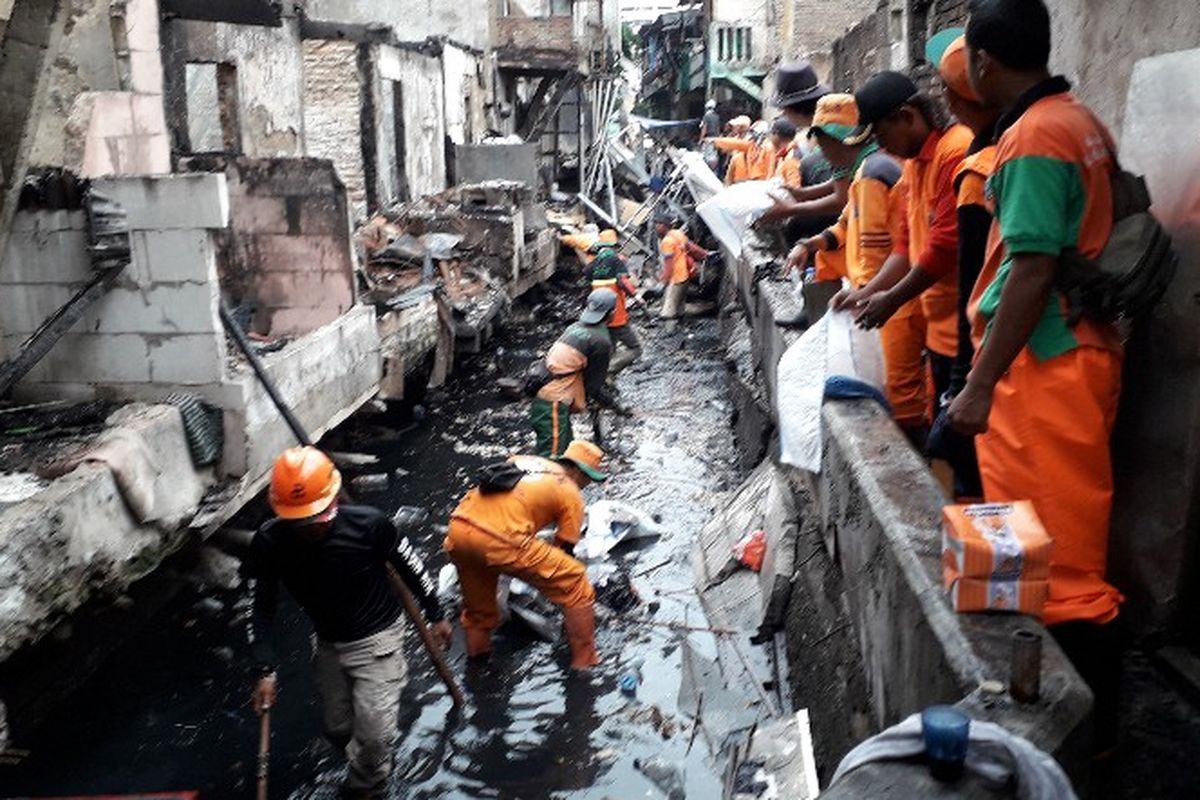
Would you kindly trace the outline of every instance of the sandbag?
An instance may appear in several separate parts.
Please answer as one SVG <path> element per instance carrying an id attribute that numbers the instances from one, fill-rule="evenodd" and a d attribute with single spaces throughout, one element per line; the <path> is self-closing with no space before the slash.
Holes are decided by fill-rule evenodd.
<path id="1" fill-rule="evenodd" d="M 728 187 L 718 194 L 698 205 L 696 210 L 714 236 L 735 258 L 742 254 L 742 240 L 749 227 L 775 204 L 771 191 L 778 191 L 782 184 L 778 178 L 764 181 L 744 181 Z"/>

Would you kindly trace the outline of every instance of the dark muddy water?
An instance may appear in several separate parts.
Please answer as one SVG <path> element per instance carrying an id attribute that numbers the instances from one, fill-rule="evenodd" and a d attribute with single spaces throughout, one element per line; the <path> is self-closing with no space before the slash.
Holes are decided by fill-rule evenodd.
<path id="1" fill-rule="evenodd" d="M 542 642 L 511 626 L 500 629 L 491 663 L 468 669 L 457 642 L 450 658 L 463 679 L 470 703 L 458 717 L 425 663 L 414 635 L 408 643 L 410 678 L 402 703 L 402 736 L 391 793 L 393 798 L 651 798 L 665 796 L 633 764 L 656 755 L 680 767 L 688 798 L 720 797 L 720 787 L 702 736 L 686 756 L 691 722 L 676 711 L 681 633 L 626 617 L 597 624 L 603 664 L 586 677 L 568 676 L 566 645 Z M 18 743 L 33 752 L 23 768 L 0 772 L 4 795 L 29 796 L 196 789 L 204 799 L 251 797 L 258 724 L 246 704 L 248 655 L 240 620 L 248 603 L 245 590 L 214 594 L 186 588 L 155 620 L 119 650 L 64 712 Z M 617 422 L 605 417 L 615 476 L 606 486 L 589 489 L 589 499 L 617 498 L 662 516 L 668 535 L 617 555 L 613 560 L 636 575 L 634 585 L 654 610 L 646 619 L 701 625 L 704 617 L 691 586 L 690 547 L 695 534 L 738 481 L 720 343 L 715 320 L 692 320 L 672 334 L 641 325 L 646 351 L 642 361 L 622 374 L 618 386 L 637 416 Z M 329 448 L 377 454 L 393 477 L 387 491 L 358 492 L 358 499 L 392 510 L 402 504 L 426 507 L 441 525 L 481 462 L 533 447 L 522 403 L 504 400 L 493 389 L 494 378 L 522 367 L 529 351 L 546 346 L 566 321 L 564 302 L 521 308 L 487 353 L 461 363 L 452 384 L 428 398 L 428 411 L 415 428 L 401 435 L 368 419 L 356 419 L 325 441 Z M 321 744 L 317 709 L 308 662 L 308 624 L 293 606 L 284 611 L 284 650 L 291 655 L 280 675 L 282 694 L 273 718 L 271 797 L 331 798 L 343 767 Z M 644 679 L 633 699 L 617 691 L 618 675 L 639 658 Z M 438 531 L 429 530 L 420 544 L 434 572 L 443 564 Z M 705 633 L 690 636 L 702 653 L 713 649 Z M 559 285 L 548 290 L 575 299 L 580 290 Z M 577 434 L 591 435 L 586 419 L 576 425 Z"/>

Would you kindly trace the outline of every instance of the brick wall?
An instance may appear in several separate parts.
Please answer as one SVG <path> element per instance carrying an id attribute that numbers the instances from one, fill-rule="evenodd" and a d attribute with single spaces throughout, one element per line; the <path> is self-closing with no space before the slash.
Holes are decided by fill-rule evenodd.
<path id="1" fill-rule="evenodd" d="M 838 91 L 852 91 L 873 73 L 888 68 L 890 63 L 890 43 L 888 39 L 888 12 L 884 8 L 870 14 L 834 42 L 832 49 L 833 63 L 830 78 L 833 88 Z"/>
<path id="2" fill-rule="evenodd" d="M 133 259 L 114 285 L 33 369 L 19 387 L 21 393 L 69 397 L 116 396 L 148 396 L 157 387 L 217 385 L 222 379 L 226 346 L 217 314 L 218 286 L 213 230 L 226 225 L 228 212 L 224 175 L 198 175 L 98 180 L 96 186 L 125 206 L 131 230 Z M 19 211 L 0 268 L 0 317 L 3 321 L 2 357 L 10 357 L 42 322 L 68 300 L 90 276 L 83 211 Z"/>
<path id="3" fill-rule="evenodd" d="M 793 5 L 793 40 L 789 43 L 783 43 L 780 48 L 780 56 L 784 59 L 803 57 L 813 53 L 828 52 L 836 39 L 874 10 L 878 4 L 877 0 L 790 0 Z"/>
<path id="4" fill-rule="evenodd" d="M 252 302 L 256 307 L 252 329 L 270 335 L 296 335 L 310 332 L 344 314 L 354 303 L 353 265 L 346 192 L 329 160 L 311 159 L 232 159 L 227 166 L 230 210 L 230 229 L 218 235 L 221 287 L 233 302 Z"/>
<path id="5" fill-rule="evenodd" d="M 308 155 L 331 160 L 346 188 L 351 209 L 356 218 L 366 215 L 366 180 L 361 141 L 361 83 L 358 65 L 358 44 L 346 41 L 305 40 L 303 44 L 304 56 L 304 114 Z"/>
<path id="6" fill-rule="evenodd" d="M 958 27 L 965 26 L 969 0 L 935 0 L 929 12 L 929 35 L 950 27 Z"/>

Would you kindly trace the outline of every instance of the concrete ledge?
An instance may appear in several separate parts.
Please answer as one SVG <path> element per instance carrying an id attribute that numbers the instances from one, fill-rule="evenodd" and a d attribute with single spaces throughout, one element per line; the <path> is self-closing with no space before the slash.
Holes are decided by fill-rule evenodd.
<path id="1" fill-rule="evenodd" d="M 119 410 L 109 420 L 111 433 L 115 428 L 152 455 L 154 474 L 137 487 L 151 501 L 141 519 L 134 515 L 108 465 L 86 462 L 25 501 L 0 510 L 0 662 L 42 638 L 55 625 L 90 598 L 107 593 L 115 594 L 150 572 L 185 539 L 183 524 L 211 482 L 211 475 L 197 471 L 192 465 L 179 411 L 171 406 L 132 405 Z"/>
<path id="2" fill-rule="evenodd" d="M 789 624 L 789 653 L 801 662 L 815 661 L 820 667 L 791 665 L 800 683 L 796 705 L 810 707 L 823 771 L 827 775 L 855 741 L 933 703 L 959 704 L 975 718 L 996 721 L 1055 756 L 1080 786 L 1088 771 L 1092 694 L 1055 643 L 1035 619 L 1013 615 L 955 614 L 942 588 L 940 510 L 948 501 L 927 466 L 880 407 L 869 401 L 828 402 L 822 410 L 826 439 L 820 475 L 789 468 L 782 470 L 799 514 L 800 539 Z M 779 413 L 773 401 L 777 360 L 800 333 L 775 326 L 775 318 L 796 313 L 789 284 L 755 279 L 754 265 L 770 262 L 769 243 L 751 244 L 736 265 L 736 293 L 747 319 L 740 330 L 748 330 L 773 418 Z M 986 692 L 980 686 L 991 681 L 1007 687 L 1012 633 L 1020 627 L 1043 633 L 1042 697 L 1036 704 L 1018 705 L 1004 692 Z M 884 781 L 916 789 L 925 768 L 919 764 L 882 765 Z M 764 519 L 770 537 L 778 526 L 798 523 L 768 512 Z M 830 746 L 822 749 L 823 727 Z"/>

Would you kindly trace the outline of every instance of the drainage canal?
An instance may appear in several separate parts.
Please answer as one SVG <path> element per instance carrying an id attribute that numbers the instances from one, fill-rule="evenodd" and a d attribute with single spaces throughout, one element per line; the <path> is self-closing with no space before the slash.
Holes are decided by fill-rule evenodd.
<path id="1" fill-rule="evenodd" d="M 458 643 L 450 656 L 470 695 L 468 706 L 457 719 L 412 636 L 408 643 L 410 679 L 402 704 L 401 740 L 392 798 L 679 797 L 674 780 L 688 797 L 721 797 L 722 768 L 701 739 L 691 743 L 691 719 L 677 712 L 683 635 L 670 625 L 705 626 L 689 563 L 693 538 L 740 482 L 718 325 L 715 319 L 696 319 L 669 334 L 661 327 L 643 327 L 645 356 L 618 379 L 622 400 L 637 412 L 604 431 L 615 463 L 613 479 L 601 489 L 589 488 L 589 500 L 618 499 L 660 517 L 666 534 L 616 552 L 611 560 L 629 573 L 646 606 L 630 616 L 613 615 L 598 624 L 598 644 L 605 662 L 585 678 L 566 675 L 566 645 L 546 642 L 511 623 L 500 632 L 490 664 L 468 667 Z M 257 724 L 247 704 L 250 682 L 243 624 L 249 596 L 243 587 L 222 592 L 187 587 L 110 658 L 68 706 L 23 743 L 32 751 L 24 766 L 8 772 L 6 794 L 54 795 L 198 789 L 201 798 L 246 797 L 253 791 Z M 522 303 L 486 353 L 468 358 L 448 387 L 427 397 L 423 416 L 403 433 L 360 415 L 326 440 L 327 448 L 377 455 L 381 463 L 362 469 L 391 476 L 385 484 L 358 490 L 359 499 L 393 511 L 401 505 L 426 507 L 441 525 L 481 463 L 532 446 L 523 403 L 500 397 L 495 379 L 518 370 L 564 326 L 582 290 L 553 282 L 544 288 L 541 301 Z M 282 614 L 282 651 L 291 655 L 280 676 L 281 697 L 273 716 L 271 796 L 334 797 L 341 766 L 324 748 L 307 657 L 309 626 L 294 606 Z M 443 564 L 439 531 L 431 525 L 419 543 L 434 572 Z M 633 698 L 618 689 L 619 676 L 638 663 L 642 680 Z M 709 634 L 693 633 L 687 639 L 701 651 L 712 648 Z M 660 761 L 678 767 L 678 773 L 646 777 Z"/>

